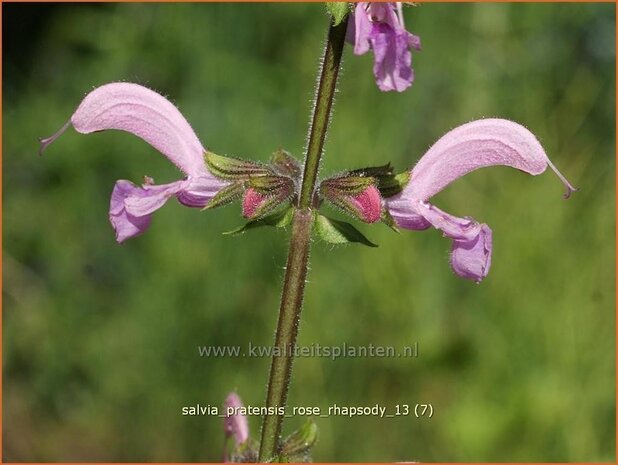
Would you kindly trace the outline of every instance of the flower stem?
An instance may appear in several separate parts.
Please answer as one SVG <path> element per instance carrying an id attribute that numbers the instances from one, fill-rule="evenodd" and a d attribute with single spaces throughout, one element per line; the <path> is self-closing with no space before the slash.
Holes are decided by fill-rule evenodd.
<path id="1" fill-rule="evenodd" d="M 308 260 L 311 242 L 311 232 L 313 220 L 312 203 L 319 166 L 330 117 L 345 39 L 347 21 L 333 27 L 331 20 L 319 78 L 314 111 L 309 133 L 309 139 L 305 159 L 301 191 L 292 224 L 292 229 L 281 300 L 280 309 L 269 378 L 266 405 L 268 409 L 286 407 L 288 388 L 290 384 L 293 360 L 308 268 Z M 262 427 L 259 462 L 270 461 L 280 452 L 280 442 L 281 428 L 284 415 L 274 414 L 264 416 Z"/>

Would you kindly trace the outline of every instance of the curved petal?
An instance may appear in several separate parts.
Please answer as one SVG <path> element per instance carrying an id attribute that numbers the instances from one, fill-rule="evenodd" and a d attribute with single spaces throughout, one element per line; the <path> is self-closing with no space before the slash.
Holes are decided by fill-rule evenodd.
<path id="1" fill-rule="evenodd" d="M 420 37 L 408 32 L 407 35 L 407 40 L 408 46 L 413 48 L 418 51 L 420 51 L 422 47 L 421 46 L 421 42 Z"/>
<path id="2" fill-rule="evenodd" d="M 140 187 L 126 180 L 118 180 L 115 185 L 111 197 L 109 215 L 110 221 L 116 233 L 116 241 L 121 243 L 128 239 L 139 235 L 146 231 L 150 225 L 152 213 L 163 205 L 171 196 L 177 195 L 188 182 L 183 180 L 164 185 L 147 185 Z"/>
<path id="3" fill-rule="evenodd" d="M 413 201 L 399 195 L 384 199 L 386 207 L 398 226 L 405 229 L 416 230 L 424 230 L 430 228 L 431 224 L 423 215 L 418 212 L 418 208 L 419 202 Z"/>
<path id="4" fill-rule="evenodd" d="M 416 208 L 416 212 L 424 218 L 435 228 L 441 230 L 446 237 L 457 240 L 467 241 L 472 240 L 478 236 L 483 225 L 468 217 L 460 218 L 449 214 L 443 211 L 431 204 L 426 202 L 418 202 Z"/>
<path id="5" fill-rule="evenodd" d="M 354 54 L 361 55 L 369 51 L 370 47 L 370 43 L 369 41 L 373 28 L 373 26 L 368 16 L 367 11 L 368 2 L 358 2 L 355 8 L 353 27 L 349 28 L 354 31 Z"/>
<path id="6" fill-rule="evenodd" d="M 399 196 L 409 199 L 426 200 L 439 192 L 454 180 L 470 172 L 483 167 L 501 165 L 513 167 L 532 175 L 537 175 L 543 172 L 550 163 L 541 145 L 534 135 L 523 126 L 514 122 L 502 119 L 484 119 L 467 123 L 452 130 L 439 139 L 425 154 L 412 170 L 410 182 Z M 555 170 L 570 191 L 576 190 Z"/>
<path id="7" fill-rule="evenodd" d="M 171 183 L 162 185 L 152 185 L 148 184 L 136 189 L 133 194 L 125 198 L 124 205 L 127 212 L 131 215 L 139 217 L 149 215 L 163 206 L 169 198 L 178 194 L 183 190 L 188 183 L 185 179 Z"/>
<path id="8" fill-rule="evenodd" d="M 472 240 L 453 240 L 450 259 L 451 267 L 455 273 L 464 278 L 473 280 L 479 283 L 486 277 L 489 271 L 491 263 L 492 241 L 492 232 L 488 225 L 482 224 L 477 235 Z"/>
<path id="9" fill-rule="evenodd" d="M 451 215 L 426 202 L 415 202 L 414 207 L 415 213 L 435 228 L 443 232 L 444 236 L 453 239 L 450 260 L 453 271 L 461 277 L 479 282 L 487 276 L 491 263 L 492 241 L 492 231 L 486 224 L 482 224 L 469 217 L 461 218 Z M 399 226 L 405 227 L 398 222 Z"/>
<path id="10" fill-rule="evenodd" d="M 189 178 L 187 183 L 183 190 L 178 193 L 177 197 L 180 203 L 186 206 L 203 208 L 220 190 L 229 184 L 229 182 L 222 181 L 216 178 L 209 173 L 195 178 Z"/>
<path id="11" fill-rule="evenodd" d="M 412 55 L 409 49 L 409 41 L 408 32 L 403 29 L 397 30 L 385 23 L 373 25 L 375 32 L 371 43 L 373 48 L 375 57 L 373 70 L 378 88 L 382 91 L 389 91 L 393 90 L 401 92 L 410 87 L 414 79 L 414 72 L 412 68 Z"/>
<path id="12" fill-rule="evenodd" d="M 120 180 L 115 183 L 110 202 L 109 219 L 115 231 L 117 242 L 121 243 L 128 239 L 139 235 L 146 231 L 150 225 L 151 219 L 150 215 L 144 216 L 133 216 L 127 212 L 124 203 L 126 199 L 136 195 L 140 195 L 142 189 L 130 182 L 125 180 Z"/>
<path id="13" fill-rule="evenodd" d="M 239 396 L 235 393 L 230 393 L 227 397 L 224 404 L 226 412 L 226 416 L 224 419 L 224 429 L 226 437 L 233 436 L 237 446 L 247 441 L 249 437 L 249 427 L 247 418 L 245 415 L 238 413 L 244 406 Z"/>
<path id="14" fill-rule="evenodd" d="M 71 118 L 71 122 L 77 131 L 84 134 L 111 129 L 126 131 L 140 137 L 162 153 L 179 168 L 189 176 L 199 176 L 206 172 L 203 158 L 204 148 L 189 124 L 176 107 L 161 95 L 141 85 L 129 83 L 110 83 L 97 88 L 88 94 L 83 100 Z"/>

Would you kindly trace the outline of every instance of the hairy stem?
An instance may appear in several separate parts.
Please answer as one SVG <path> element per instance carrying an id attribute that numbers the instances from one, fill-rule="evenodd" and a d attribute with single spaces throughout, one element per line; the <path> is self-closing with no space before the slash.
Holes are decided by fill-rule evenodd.
<path id="1" fill-rule="evenodd" d="M 274 344 L 275 349 L 273 355 L 270 372 L 266 402 L 266 408 L 286 407 L 288 389 L 291 378 L 294 351 L 303 301 L 305 282 L 307 276 L 313 218 L 312 203 L 319 166 L 333 103 L 337 79 L 340 67 L 347 22 L 334 26 L 331 21 L 320 73 L 314 110 L 309 133 L 309 139 L 305 159 L 301 191 L 294 216 L 281 300 L 278 324 Z M 280 451 L 280 439 L 283 415 L 265 415 L 262 426 L 259 460 L 263 462 L 272 460 Z"/>
<path id="2" fill-rule="evenodd" d="M 299 204 L 300 209 L 311 207 L 316 180 L 331 113 L 344 44 L 347 24 L 347 20 L 336 26 L 330 26 L 327 43 L 325 48 L 317 91 L 313 116 L 309 132 L 309 140 L 305 160 Z"/>

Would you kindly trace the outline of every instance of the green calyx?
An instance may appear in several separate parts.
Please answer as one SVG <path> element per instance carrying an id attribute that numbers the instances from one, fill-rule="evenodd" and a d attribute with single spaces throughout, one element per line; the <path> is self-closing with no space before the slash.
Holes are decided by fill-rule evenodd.
<path id="1" fill-rule="evenodd" d="M 245 180 L 250 177 L 259 176 L 265 176 L 273 174 L 272 169 L 262 163 L 218 155 L 212 152 L 206 151 L 205 158 L 206 165 L 211 173 L 216 177 L 226 181 L 232 181 Z"/>
<path id="2" fill-rule="evenodd" d="M 255 221 L 259 220 L 284 207 L 292 195 L 292 191 L 286 191 L 282 190 L 275 194 L 271 194 L 264 197 L 259 206 L 250 214 L 243 213 L 246 218 Z"/>
<path id="3" fill-rule="evenodd" d="M 202 210 L 206 210 L 226 205 L 242 197 L 244 190 L 244 186 L 242 182 L 235 182 L 226 187 L 222 189 L 206 204 Z"/>
<path id="4" fill-rule="evenodd" d="M 367 176 L 379 178 L 380 177 L 393 175 L 394 171 L 392 165 L 388 163 L 380 166 L 370 167 L 366 167 L 353 170 L 347 172 L 346 175 L 361 176 Z"/>
<path id="5" fill-rule="evenodd" d="M 331 193 L 335 193 L 343 195 L 358 195 L 370 186 L 375 184 L 376 180 L 372 177 L 356 176 L 342 176 L 338 177 L 330 178 L 321 182 L 319 189 L 320 194 L 324 194 L 325 198 Z"/>
<path id="6" fill-rule="evenodd" d="M 345 176 L 345 175 L 327 179 L 322 181 L 318 189 L 318 193 L 320 198 L 341 209 L 342 211 L 356 219 L 365 222 L 373 222 L 379 218 L 373 218 L 372 221 L 368 221 L 367 212 L 362 210 L 368 206 L 354 200 L 369 188 L 375 185 L 376 180 L 372 177 L 356 176 Z M 376 197 L 373 209 L 376 213 L 380 208 L 381 200 Z"/>
<path id="7" fill-rule="evenodd" d="M 294 183 L 290 178 L 283 176 L 272 176 L 251 177 L 247 182 L 247 187 L 249 187 L 264 195 L 270 195 L 272 194 L 278 196 L 281 192 L 285 193 L 284 198 L 292 194 L 294 190 Z"/>
<path id="8" fill-rule="evenodd" d="M 210 151 L 205 152 L 205 160 L 208 170 L 215 176 L 230 183 L 212 198 L 203 210 L 220 207 L 237 200 L 242 200 L 243 216 L 249 220 L 246 224 L 224 234 L 236 235 L 263 226 L 284 227 L 290 224 L 296 205 L 302 166 L 287 150 L 279 149 L 272 154 L 269 164 L 218 155 Z M 388 198 L 402 191 L 411 178 L 408 172 L 395 174 L 390 163 L 382 166 L 368 167 L 348 171 L 322 181 L 317 189 L 314 207 L 316 211 L 324 200 L 356 219 L 367 223 L 382 222 L 398 233 L 398 227 L 381 199 Z M 314 211 L 313 232 L 326 243 L 339 244 L 354 242 L 373 247 L 377 247 L 351 224 L 319 214 Z"/>
<path id="9" fill-rule="evenodd" d="M 258 456 L 258 451 L 259 445 L 252 439 L 250 438 L 242 444 L 238 444 L 234 446 L 228 462 L 237 463 L 256 463 Z"/>
<path id="10" fill-rule="evenodd" d="M 295 192 L 295 187 L 294 183 L 290 178 L 283 176 L 264 176 L 249 179 L 246 184 L 246 188 L 243 200 L 243 216 L 249 219 L 254 220 L 260 219 L 281 207 L 292 198 Z"/>
<path id="11" fill-rule="evenodd" d="M 386 176 L 378 177 L 378 188 L 380 191 L 381 195 L 385 198 L 391 197 L 399 193 L 403 190 L 410 180 L 410 172 L 404 172 L 399 174 Z"/>
<path id="12" fill-rule="evenodd" d="M 243 197 L 243 215 L 253 220 L 257 220 L 269 214 L 284 204 L 296 194 L 297 180 L 301 172 L 299 163 L 285 150 L 279 149 L 273 156 L 270 164 L 239 159 L 240 158 L 222 156 L 209 151 L 205 152 L 204 159 L 209 172 L 220 179 L 231 183 L 219 191 L 204 208 L 204 210 L 223 206 Z M 244 208 L 248 206 L 248 211 Z"/>
<path id="13" fill-rule="evenodd" d="M 395 174 L 394 167 L 390 163 L 380 166 L 362 168 L 346 172 L 346 174 L 350 176 L 354 176 L 371 177 L 375 179 L 375 183 L 384 199 L 395 195 L 399 193 L 403 190 L 410 180 L 410 173 L 406 172 Z"/>
<path id="14" fill-rule="evenodd" d="M 293 179 L 300 179 L 302 172 L 302 168 L 298 160 L 285 150 L 280 148 L 272 154 L 271 161 L 272 166 L 279 174 L 291 177 Z"/>
<path id="15" fill-rule="evenodd" d="M 333 21 L 333 25 L 336 26 L 340 24 L 346 17 L 350 11 L 350 4 L 346 2 L 326 2 L 326 7 L 328 12 L 332 15 Z"/>
<path id="16" fill-rule="evenodd" d="M 383 207 L 381 213 L 381 222 L 385 224 L 395 232 L 399 233 L 400 232 L 398 227 L 395 221 L 390 213 L 386 207 Z"/>
<path id="17" fill-rule="evenodd" d="M 296 463 L 311 462 L 311 450 L 317 441 L 318 435 L 318 429 L 316 424 L 312 419 L 308 419 L 301 428 L 294 432 L 284 440 L 281 449 L 278 462 L 294 462 Z"/>

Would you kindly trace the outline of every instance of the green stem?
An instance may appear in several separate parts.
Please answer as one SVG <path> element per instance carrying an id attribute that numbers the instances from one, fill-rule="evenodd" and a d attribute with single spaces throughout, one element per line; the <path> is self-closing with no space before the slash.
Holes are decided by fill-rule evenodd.
<path id="1" fill-rule="evenodd" d="M 331 20 L 326 46 L 324 52 L 305 160 L 301 190 L 297 208 L 294 214 L 291 236 L 282 293 L 278 324 L 274 344 L 275 348 L 271 365 L 266 402 L 266 408 L 286 407 L 288 389 L 290 382 L 295 348 L 307 274 L 313 218 L 312 203 L 319 166 L 332 108 L 345 38 L 347 21 L 333 27 Z M 263 419 L 259 457 L 260 462 L 271 461 L 280 451 L 280 438 L 283 415 L 265 415 Z"/>
<path id="2" fill-rule="evenodd" d="M 309 133 L 309 139 L 305 161 L 301 191 L 299 201 L 299 208 L 307 208 L 311 206 L 320 161 L 330 118 L 345 39 L 347 19 L 337 26 L 330 26 L 329 32 L 321 69 L 312 121 Z"/>

